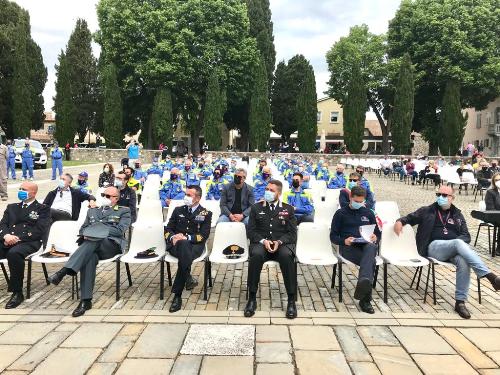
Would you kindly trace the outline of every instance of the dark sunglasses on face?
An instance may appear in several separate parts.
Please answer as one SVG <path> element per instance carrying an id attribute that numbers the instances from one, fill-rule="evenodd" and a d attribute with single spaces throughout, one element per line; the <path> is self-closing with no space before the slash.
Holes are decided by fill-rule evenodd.
<path id="1" fill-rule="evenodd" d="M 443 193 L 436 193 L 436 197 L 442 196 L 442 197 L 446 198 L 450 195 L 449 194 Z"/>
<path id="2" fill-rule="evenodd" d="M 101 197 L 104 197 L 108 199 L 113 198 L 117 197 L 116 196 L 103 193 L 101 193 Z"/>
<path id="3" fill-rule="evenodd" d="M 349 182 L 358 182 L 358 179 L 349 179 Z"/>

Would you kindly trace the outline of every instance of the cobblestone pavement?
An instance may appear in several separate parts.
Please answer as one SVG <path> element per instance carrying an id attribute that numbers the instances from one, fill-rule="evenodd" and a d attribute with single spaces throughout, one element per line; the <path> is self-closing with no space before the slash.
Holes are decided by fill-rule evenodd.
<path id="1" fill-rule="evenodd" d="M 94 306 L 85 316 L 75 319 L 69 316 L 76 303 L 71 297 L 71 287 L 69 278 L 57 287 L 45 285 L 41 268 L 34 264 L 32 297 L 15 310 L 0 310 L 0 373 L 5 374 L 134 374 L 146 370 L 148 374 L 324 374 L 478 374 L 500 374 L 500 316 L 497 312 L 500 299 L 487 282 L 482 282 L 482 304 L 478 303 L 474 277 L 468 305 L 473 315 L 472 320 L 463 320 L 453 313 L 454 269 L 436 267 L 437 304 L 433 305 L 430 297 L 423 303 L 423 292 L 408 288 L 413 274 L 407 268 L 389 267 L 389 304 L 383 303 L 381 276 L 374 297 L 376 315 L 360 313 L 352 297 L 357 278 L 355 269 L 344 269 L 344 303 L 338 303 L 338 290 L 330 289 L 331 267 L 299 266 L 299 318 L 291 321 L 285 319 L 283 309 L 287 299 L 280 272 L 273 266 L 262 273 L 257 315 L 250 319 L 243 318 L 241 311 L 245 303 L 246 266 L 212 266 L 214 285 L 209 290 L 208 301 L 203 300 L 202 283 L 191 292 L 184 292 L 183 310 L 171 315 L 167 310 L 171 299 L 168 283 L 165 292 L 165 300 L 159 301 L 159 266 L 131 266 L 134 284 L 130 288 L 122 271 L 122 295 L 120 301 L 115 301 L 115 265 L 109 265 L 98 269 Z M 378 200 L 396 200 L 403 215 L 434 200 L 434 191 L 370 175 Z M 464 212 L 472 235 L 476 234 L 477 222 L 470 217 L 470 211 L 477 206 L 472 195 L 458 195 L 456 203 Z M 483 259 L 496 273 L 500 270 L 498 258 L 488 256 L 486 232 L 479 236 L 477 249 Z M 4 304 L 8 297 L 5 281 L 0 276 L 0 305 Z M 198 263 L 192 273 L 201 280 L 204 266 Z M 41 197 L 52 187 L 51 182 L 41 182 Z M 86 167 L 93 174 L 101 167 Z"/>

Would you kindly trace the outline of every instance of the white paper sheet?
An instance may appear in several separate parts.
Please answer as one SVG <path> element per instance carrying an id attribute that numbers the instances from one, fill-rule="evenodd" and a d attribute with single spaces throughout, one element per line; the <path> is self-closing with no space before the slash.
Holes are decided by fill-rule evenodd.
<path id="1" fill-rule="evenodd" d="M 377 225 L 373 224 L 370 224 L 372 225 L 366 225 L 360 226 L 359 230 L 360 230 L 361 237 L 368 242 L 370 241 L 370 237 L 374 232 L 375 226 Z"/>

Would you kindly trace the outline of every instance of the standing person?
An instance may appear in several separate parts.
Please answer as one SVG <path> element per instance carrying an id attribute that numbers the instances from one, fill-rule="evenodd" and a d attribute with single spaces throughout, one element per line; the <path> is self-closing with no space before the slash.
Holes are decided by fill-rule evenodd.
<path id="1" fill-rule="evenodd" d="M 167 251 L 179 261 L 177 273 L 172 288 L 172 292 L 174 296 L 172 303 L 169 310 L 172 313 L 181 309 L 182 305 L 182 292 L 186 286 L 187 291 L 197 286 L 197 281 L 192 278 L 190 273 L 193 260 L 201 256 L 210 233 L 212 213 L 201 206 L 200 202 L 202 195 L 202 191 L 199 186 L 193 185 L 187 187 L 184 199 L 185 205 L 175 208 L 170 219 L 165 228 L 165 239 L 167 247 Z"/>
<path id="2" fill-rule="evenodd" d="M 49 209 L 46 205 L 39 203 L 36 199 L 36 195 L 38 191 L 38 186 L 32 182 L 23 182 L 20 187 L 18 193 L 18 198 L 21 202 L 8 205 L 4 212 L 2 220 L 0 222 L 0 236 L 4 240 L 0 242 L 0 258 L 7 259 L 9 267 L 10 273 L 9 285 L 8 289 L 12 294 L 6 305 L 6 309 L 13 309 L 20 305 L 24 300 L 24 296 L 22 291 L 23 285 L 25 261 L 26 257 L 39 250 L 48 232 L 50 224 L 50 218 Z"/>
<path id="3" fill-rule="evenodd" d="M 0 142 L 0 197 L 2 201 L 6 201 L 8 199 L 7 188 L 8 171 L 7 167 L 8 163 L 9 153 L 7 146 Z"/>
<path id="4" fill-rule="evenodd" d="M 52 159 L 52 180 L 56 180 L 56 170 L 58 171 L 58 175 L 59 179 L 62 175 L 63 171 L 63 165 L 62 160 L 63 156 L 62 151 L 59 147 L 58 142 L 54 142 L 54 146 L 51 150 L 50 154 Z"/>
<path id="5" fill-rule="evenodd" d="M 100 175 L 98 181 L 98 186 L 99 188 L 104 187 L 113 186 L 115 177 L 113 164 L 107 163 L 103 166 L 103 171 Z"/>
<path id="6" fill-rule="evenodd" d="M 13 145 L 11 140 L 8 140 L 7 143 L 8 152 L 7 167 L 7 176 L 10 170 L 11 174 L 11 178 L 16 181 L 16 172 L 15 167 L 16 161 L 15 163 L 16 153 L 17 155 L 16 150 L 14 145 Z"/>
<path id="7" fill-rule="evenodd" d="M 108 187 L 102 194 L 102 206 L 98 208 L 92 208 L 88 210 L 86 219 L 79 232 L 78 248 L 70 257 L 65 266 L 47 279 L 52 285 L 58 285 L 67 274 L 73 276 L 80 272 L 81 288 L 81 300 L 78 306 L 72 313 L 73 318 L 84 315 L 86 311 L 92 308 L 92 300 L 96 274 L 96 268 L 100 260 L 112 258 L 125 250 L 127 243 L 125 233 L 129 228 L 131 223 L 130 208 L 117 205 L 119 197 L 118 189 L 114 187 Z"/>
<path id="8" fill-rule="evenodd" d="M 295 297 L 297 290 L 297 277 L 295 265 L 295 246 L 297 238 L 297 224 L 293 207 L 280 200 L 283 186 L 279 180 L 270 180 L 266 187 L 265 201 L 254 204 L 251 208 L 249 222 L 247 229 L 247 235 L 250 240 L 250 254 L 248 272 L 248 284 L 249 298 L 244 311 L 244 316 L 249 317 L 253 316 L 257 307 L 256 298 L 262 267 L 265 262 L 271 260 L 279 262 L 288 296 L 286 316 L 289 320 L 297 317 L 297 311 L 295 301 Z"/>
<path id="9" fill-rule="evenodd" d="M 65 149 L 65 160 L 68 161 L 70 160 L 70 154 L 71 146 L 69 142 L 65 145 L 64 151 Z"/>
<path id="10" fill-rule="evenodd" d="M 251 207 L 255 202 L 253 191 L 253 188 L 245 182 L 247 175 L 246 169 L 239 168 L 235 172 L 232 183 L 224 185 L 221 196 L 220 201 L 221 214 L 217 222 L 242 222 L 247 226 Z"/>
<path id="11" fill-rule="evenodd" d="M 135 164 L 135 163 L 139 158 L 139 153 L 140 149 L 139 145 L 137 141 L 133 139 L 132 138 L 126 147 L 128 158 L 128 166 L 133 168 Z"/>
<path id="12" fill-rule="evenodd" d="M 25 146 L 21 153 L 22 163 L 22 179 L 26 181 L 29 171 L 29 176 L 30 180 L 34 180 L 33 170 L 34 166 L 34 154 L 30 147 L 30 140 L 26 138 L 25 145 Z"/>

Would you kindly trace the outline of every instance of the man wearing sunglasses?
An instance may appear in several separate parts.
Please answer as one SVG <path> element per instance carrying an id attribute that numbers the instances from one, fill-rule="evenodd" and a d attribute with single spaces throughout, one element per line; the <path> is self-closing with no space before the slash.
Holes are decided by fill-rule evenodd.
<path id="1" fill-rule="evenodd" d="M 348 207 L 351 201 L 351 192 L 354 187 L 358 186 L 362 188 L 366 191 L 365 206 L 367 208 L 373 210 L 375 205 L 374 197 L 372 192 L 363 185 L 362 177 L 358 172 L 353 172 L 349 174 L 349 178 L 347 181 L 346 188 L 340 191 L 339 200 L 340 207 L 343 208 Z"/>
<path id="2" fill-rule="evenodd" d="M 84 223 L 80 229 L 78 243 L 80 247 L 73 253 L 64 267 L 47 279 L 51 283 L 57 286 L 66 275 L 74 276 L 80 271 L 81 285 L 81 300 L 77 308 L 73 311 L 72 316 L 77 317 L 83 315 L 88 310 L 92 308 L 92 298 L 95 281 L 97 263 L 101 260 L 112 258 L 125 250 L 127 243 L 125 234 L 131 223 L 131 215 L 129 207 L 120 207 L 117 203 L 120 197 L 120 191 L 115 187 L 108 187 L 102 194 L 101 207 L 89 209 Z"/>
<path id="3" fill-rule="evenodd" d="M 423 207 L 412 213 L 397 220 L 394 226 L 395 233 L 399 236 L 405 224 L 418 225 L 416 240 L 418 251 L 422 256 L 431 257 L 441 261 L 452 262 L 457 268 L 456 275 L 455 310 L 462 318 L 469 319 L 471 316 L 465 305 L 468 293 L 470 281 L 470 267 L 479 278 L 487 277 L 495 290 L 500 290 L 500 277 L 492 273 L 469 244 L 471 239 L 463 214 L 453 203 L 454 197 L 454 188 L 447 186 L 441 186 L 436 193 L 436 201 L 429 206 Z"/>

